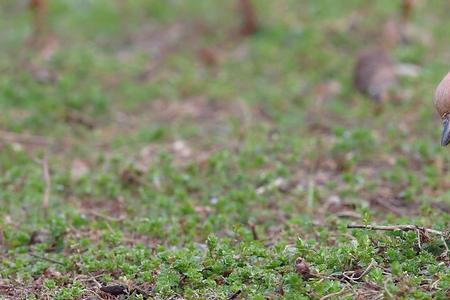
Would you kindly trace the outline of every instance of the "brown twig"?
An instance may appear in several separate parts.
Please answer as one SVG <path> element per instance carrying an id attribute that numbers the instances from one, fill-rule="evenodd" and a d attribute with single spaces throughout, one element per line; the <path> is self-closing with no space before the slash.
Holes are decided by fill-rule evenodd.
<path id="1" fill-rule="evenodd" d="M 48 157 L 46 153 L 44 156 L 43 162 L 42 160 L 43 175 L 45 186 L 43 198 L 42 207 L 46 216 L 47 216 L 49 204 L 49 200 L 51 185 L 51 180 L 48 165 Z"/>
<path id="2" fill-rule="evenodd" d="M 392 231 L 414 231 L 421 230 L 428 233 L 442 236 L 445 234 L 442 232 L 437 230 L 416 226 L 418 225 L 389 225 L 385 226 L 379 225 L 371 225 L 353 224 L 349 224 L 348 223 L 347 228 L 352 229 L 366 229 L 371 230 Z"/>
<path id="3" fill-rule="evenodd" d="M 431 234 L 438 235 L 444 244 L 445 250 L 442 255 L 449 257 L 448 256 L 450 252 L 446 239 L 447 234 L 444 232 L 432 229 L 416 226 L 418 225 L 389 225 L 387 226 L 375 225 L 348 224 L 346 228 L 367 229 L 371 230 L 394 231 L 415 231 L 417 235 L 418 245 L 419 249 L 422 250 L 421 233 L 427 233 Z"/>
<path id="4" fill-rule="evenodd" d="M 364 271 L 358 276 L 356 277 L 352 277 L 356 274 L 355 273 L 354 271 L 349 277 L 344 271 L 343 275 L 344 277 L 353 282 L 360 280 L 363 277 L 369 273 L 371 269 L 375 266 L 376 263 L 375 260 L 372 259 L 371 263 L 370 263 Z"/>
<path id="5" fill-rule="evenodd" d="M 48 258 L 32 253 L 29 253 L 29 255 L 35 258 L 49 262 L 56 264 L 62 265 L 66 265 L 65 264 L 59 261 L 58 261 Z"/>
<path id="6" fill-rule="evenodd" d="M 250 222 L 249 226 L 251 230 L 253 239 L 255 240 L 259 240 L 258 234 L 257 233 L 255 224 L 251 223 Z"/>

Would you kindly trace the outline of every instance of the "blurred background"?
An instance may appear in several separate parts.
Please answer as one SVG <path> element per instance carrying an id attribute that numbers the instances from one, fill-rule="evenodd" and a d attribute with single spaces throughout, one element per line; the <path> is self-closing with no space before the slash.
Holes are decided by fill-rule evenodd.
<path id="1" fill-rule="evenodd" d="M 147 173 L 161 162 L 161 155 L 168 155 L 175 165 L 183 167 L 192 163 L 202 168 L 224 152 L 237 157 L 220 159 L 225 165 L 237 163 L 239 170 L 258 177 L 253 184 L 260 188 L 272 184 L 307 188 L 311 184 L 357 179 L 347 177 L 354 172 L 361 172 L 361 179 L 383 173 L 371 186 L 396 185 L 383 192 L 396 199 L 391 206 L 403 205 L 403 197 L 447 197 L 446 155 L 439 145 L 440 121 L 432 106 L 433 93 L 436 85 L 447 71 L 449 58 L 448 39 L 450 29 L 446 16 L 450 3 L 436 0 L 431 6 L 420 0 L 352 1 L 243 0 L 227 1 L 125 1 L 96 0 L 72 1 L 2 1 L 0 21 L 0 122 L 3 171 L 19 164 L 22 159 L 48 152 L 62 166 L 61 173 L 78 180 L 109 160 L 118 161 L 112 172 L 126 182 L 147 180 Z M 422 194 L 422 182 L 427 182 L 428 194 Z"/>
<path id="2" fill-rule="evenodd" d="M 446 16 L 450 4 L 446 1 L 434 1 L 431 6 L 420 0 L 352 1 L 243 0 L 229 1 L 125 1 L 96 0 L 72 1 L 33 0 L 29 1 L 2 1 L 0 21 L 0 121 L 3 171 L 20 162 L 20 157 L 35 153 L 50 153 L 68 175 L 78 179 L 86 175 L 105 158 L 118 158 L 121 180 L 133 182 L 158 162 L 160 153 L 167 153 L 176 164 L 194 163 L 201 167 L 222 150 L 237 156 L 242 171 L 258 173 L 257 187 L 286 173 L 293 177 L 294 186 L 306 186 L 325 173 L 325 181 L 339 181 L 356 171 L 362 171 L 362 178 L 386 172 L 376 185 L 391 181 L 400 182 L 401 189 L 387 190 L 398 198 L 415 195 L 447 197 L 445 178 L 447 157 L 439 145 L 440 122 L 432 106 L 433 89 L 448 70 L 449 53 L 448 40 L 450 28 Z M 411 181 L 429 182 L 429 194 L 422 195 L 422 187 L 410 185 Z M 405 168 L 418 174 L 401 174 Z"/>
<path id="3" fill-rule="evenodd" d="M 224 105 L 235 108 L 234 118 L 246 118 L 253 114 L 237 106 L 244 105 L 249 110 L 258 110 L 258 121 L 274 119 L 283 123 L 304 121 L 302 125 L 311 125 L 316 122 L 324 126 L 344 125 L 363 114 L 372 115 L 372 104 L 365 102 L 353 84 L 358 56 L 363 49 L 375 46 L 385 47 L 395 63 L 413 64 L 412 75 L 397 81 L 391 86 L 396 95 L 390 97 L 397 106 L 391 111 L 406 118 L 410 108 L 423 122 L 414 122 L 405 127 L 413 131 L 417 125 L 434 127 L 429 107 L 434 86 L 447 70 L 448 53 L 446 43 L 447 28 L 444 15 L 448 5 L 444 0 L 428 7 L 423 1 L 347 1 L 341 4 L 331 1 L 238 1 L 66 1 L 37 0 L 33 1 L 1 1 L 1 82 L 2 128 L 9 131 L 31 131 L 35 133 L 65 135 L 69 131 L 84 134 L 85 127 L 98 127 L 117 122 L 112 119 L 117 112 L 144 112 L 141 106 L 162 104 L 163 107 L 147 107 L 148 113 L 146 117 L 174 101 L 185 106 Z M 155 127 L 157 122 L 150 122 L 147 127 Z M 226 113 L 226 108 L 212 110 Z M 364 77 L 369 82 L 370 71 Z"/>

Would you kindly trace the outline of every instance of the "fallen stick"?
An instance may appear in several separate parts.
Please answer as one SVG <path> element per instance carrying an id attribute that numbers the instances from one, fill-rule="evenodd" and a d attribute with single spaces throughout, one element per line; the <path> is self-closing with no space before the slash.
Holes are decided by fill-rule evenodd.
<path id="1" fill-rule="evenodd" d="M 448 234 L 444 232 L 415 225 L 389 225 L 385 226 L 379 225 L 372 225 L 352 224 L 348 224 L 346 228 L 353 229 L 366 229 L 371 230 L 394 231 L 415 231 L 418 236 L 418 245 L 420 249 L 422 248 L 420 238 L 420 231 L 436 235 L 438 235 L 442 241 L 445 248 L 443 255 L 448 257 L 450 250 L 447 244 Z"/>
<path id="2" fill-rule="evenodd" d="M 379 225 L 371 225 L 353 224 L 349 224 L 348 223 L 347 228 L 352 229 L 366 229 L 371 230 L 392 231 L 414 231 L 421 230 L 428 233 L 443 236 L 445 233 L 437 230 L 426 228 L 415 225 L 389 225 L 385 226 Z"/>
<path id="3" fill-rule="evenodd" d="M 377 264 L 373 258 L 371 262 L 364 271 L 358 276 L 354 278 L 353 276 L 351 277 L 349 277 L 345 274 L 343 274 L 344 276 L 352 281 L 356 281 L 359 280 L 370 272 L 372 268 Z"/>
<path id="4" fill-rule="evenodd" d="M 251 230 L 253 239 L 255 240 L 259 240 L 259 238 L 256 230 L 256 226 L 252 223 L 250 223 L 249 226 Z"/>
<path id="5" fill-rule="evenodd" d="M 55 260 L 42 256 L 36 254 L 29 252 L 31 253 L 27 253 L 31 256 L 38 259 L 46 261 L 52 263 L 62 265 L 64 266 L 65 264 L 62 262 Z"/>

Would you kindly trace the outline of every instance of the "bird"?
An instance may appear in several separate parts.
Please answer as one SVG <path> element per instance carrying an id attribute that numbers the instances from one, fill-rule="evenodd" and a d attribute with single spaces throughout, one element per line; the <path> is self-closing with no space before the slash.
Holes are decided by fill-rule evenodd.
<path id="1" fill-rule="evenodd" d="M 435 92 L 434 99 L 434 104 L 437 111 L 442 120 L 442 124 L 441 145 L 446 146 L 450 144 L 450 115 L 449 117 L 450 111 L 450 71 L 442 80 L 437 87 Z"/>
<path id="2" fill-rule="evenodd" d="M 391 54 L 400 44 L 404 38 L 406 25 L 409 23 L 411 16 L 414 3 L 413 0 L 402 0 L 401 5 L 401 13 L 394 16 L 386 21 L 378 37 L 374 40 L 374 44 L 359 51 L 357 55 L 356 63 L 353 72 L 353 84 L 358 91 L 366 95 L 377 103 L 381 103 L 386 101 L 391 98 L 391 90 L 397 84 L 399 76 L 409 76 L 411 72 L 411 66 L 399 65 L 393 58 Z"/>
<path id="3" fill-rule="evenodd" d="M 377 103 L 385 102 L 389 97 L 389 90 L 397 83 L 397 77 L 395 71 L 395 64 L 389 53 L 383 47 L 371 47 L 373 48 L 364 49 L 359 52 L 354 70 L 353 82 L 356 89 L 360 92 L 368 96 Z"/>
<path id="4" fill-rule="evenodd" d="M 377 103 L 382 103 L 389 99 L 390 90 L 397 82 L 396 64 L 391 55 L 392 50 L 398 45 L 400 38 L 400 33 L 396 21 L 387 21 L 384 26 L 380 36 L 375 40 L 375 44 L 363 49 L 358 52 L 355 66 L 353 72 L 353 84 L 358 91 L 366 95 Z"/>

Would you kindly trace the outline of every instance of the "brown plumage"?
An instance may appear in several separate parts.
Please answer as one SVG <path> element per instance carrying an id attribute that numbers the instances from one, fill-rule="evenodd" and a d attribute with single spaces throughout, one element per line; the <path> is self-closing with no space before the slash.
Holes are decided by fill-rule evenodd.
<path id="1" fill-rule="evenodd" d="M 399 44 L 401 37 L 401 24 L 392 18 L 386 22 L 382 28 L 381 35 L 374 40 L 376 44 L 359 51 L 353 73 L 353 82 L 356 89 L 369 97 L 376 102 L 383 102 L 389 99 L 389 94 L 392 87 L 396 85 L 397 81 L 396 66 L 395 62 L 390 53 Z"/>
<path id="2" fill-rule="evenodd" d="M 443 79 L 436 88 L 434 102 L 437 110 L 441 118 L 445 118 L 450 112 L 450 71 Z"/>
<path id="3" fill-rule="evenodd" d="M 354 75 L 353 82 L 356 89 L 362 93 L 367 95 L 372 99 L 378 102 L 383 102 L 389 98 L 389 91 L 396 82 L 397 81 L 394 62 L 387 51 L 380 47 L 374 47 L 361 51 L 358 55 L 357 61 L 354 70 Z"/>
<path id="4" fill-rule="evenodd" d="M 414 0 L 402 0 L 400 15 L 394 16 L 386 21 L 381 28 L 381 32 L 375 40 L 375 45 L 372 45 L 362 50 L 358 53 L 353 75 L 353 82 L 356 89 L 377 102 L 383 102 L 391 98 L 390 92 L 397 83 L 399 72 L 398 67 L 391 55 L 392 51 L 396 48 L 405 37 L 405 31 L 407 24 L 410 20 L 414 4 Z"/>
<path id="5" fill-rule="evenodd" d="M 443 129 L 441 139 L 441 146 L 447 146 L 450 142 L 450 122 L 449 118 L 450 110 L 450 71 L 438 85 L 435 92 L 434 101 L 435 107 L 439 115 L 443 121 Z"/>

